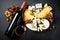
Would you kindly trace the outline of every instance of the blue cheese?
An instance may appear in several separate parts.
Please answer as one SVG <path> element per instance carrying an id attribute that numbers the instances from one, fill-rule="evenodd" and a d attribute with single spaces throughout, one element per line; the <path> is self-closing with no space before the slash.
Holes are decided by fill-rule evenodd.
<path id="1" fill-rule="evenodd" d="M 42 8 L 42 3 L 38 3 L 40 4 L 35 4 L 36 8 Z"/>

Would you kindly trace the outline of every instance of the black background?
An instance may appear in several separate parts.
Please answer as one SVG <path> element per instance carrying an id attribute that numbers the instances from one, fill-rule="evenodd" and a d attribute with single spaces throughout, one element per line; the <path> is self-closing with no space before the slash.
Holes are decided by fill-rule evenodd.
<path id="1" fill-rule="evenodd" d="M 6 30 L 10 22 L 7 22 L 5 16 L 4 17 L 4 12 L 9 6 L 14 5 L 20 6 L 21 5 L 23 1 L 27 1 L 28 4 L 31 5 L 33 4 L 34 6 L 34 4 L 42 2 L 44 5 L 44 3 L 48 3 L 49 5 L 53 7 L 54 18 L 55 18 L 54 24 L 56 27 L 56 29 L 51 31 L 46 32 L 42 32 L 38 33 L 39 32 L 34 32 L 28 29 L 27 30 L 22 37 L 19 38 L 19 40 L 60 40 L 60 1 L 58 0 L 0 0 L 0 40 L 9 40 L 9 38 L 4 35 L 4 33 Z"/>

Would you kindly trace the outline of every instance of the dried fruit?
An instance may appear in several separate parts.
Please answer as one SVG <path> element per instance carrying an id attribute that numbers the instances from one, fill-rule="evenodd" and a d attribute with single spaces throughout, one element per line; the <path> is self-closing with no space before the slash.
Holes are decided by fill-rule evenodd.
<path id="1" fill-rule="evenodd" d="M 7 20 L 12 20 L 12 13 L 11 12 L 7 10 L 8 11 L 4 11 L 6 12 L 4 13 L 6 17 Z"/>
<path id="2" fill-rule="evenodd" d="M 52 25 L 52 29 L 55 29 L 57 27 L 53 26 Z"/>
<path id="3" fill-rule="evenodd" d="M 12 5 L 14 6 L 11 6 L 6 10 L 4 14 L 5 14 L 7 20 L 12 20 L 13 19 L 13 15 L 15 15 L 15 14 L 18 10 L 18 6 Z"/>
<path id="4" fill-rule="evenodd" d="M 14 5 L 10 7 L 9 6 L 8 10 L 13 13 L 16 13 L 18 11 L 18 7 Z"/>

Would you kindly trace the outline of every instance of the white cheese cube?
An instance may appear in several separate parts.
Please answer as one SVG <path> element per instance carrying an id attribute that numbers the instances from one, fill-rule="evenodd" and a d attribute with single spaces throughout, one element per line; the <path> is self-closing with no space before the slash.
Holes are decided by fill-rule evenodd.
<path id="1" fill-rule="evenodd" d="M 40 9 L 38 9 L 37 8 L 36 13 L 39 13 L 40 11 Z"/>
<path id="2" fill-rule="evenodd" d="M 32 10 L 32 7 L 30 6 L 29 5 L 28 10 Z"/>

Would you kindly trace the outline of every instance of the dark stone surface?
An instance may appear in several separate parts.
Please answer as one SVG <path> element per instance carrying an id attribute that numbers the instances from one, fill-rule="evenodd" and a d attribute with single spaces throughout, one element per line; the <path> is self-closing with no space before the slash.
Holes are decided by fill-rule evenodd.
<path id="1" fill-rule="evenodd" d="M 58 0 L 0 0 L 0 40 L 9 40 L 9 38 L 8 37 L 4 35 L 4 33 L 6 30 L 10 22 L 7 22 L 5 16 L 4 17 L 4 12 L 9 6 L 14 5 L 20 6 L 21 5 L 23 1 L 28 1 L 26 2 L 30 5 L 42 2 L 44 5 L 44 3 L 48 3 L 49 5 L 53 7 L 54 18 L 55 18 L 54 24 L 56 27 L 56 29 L 51 31 L 39 33 L 38 32 L 34 32 L 28 29 L 27 30 L 22 37 L 19 38 L 19 40 L 60 40 L 60 2 L 59 4 L 60 1 Z"/>

